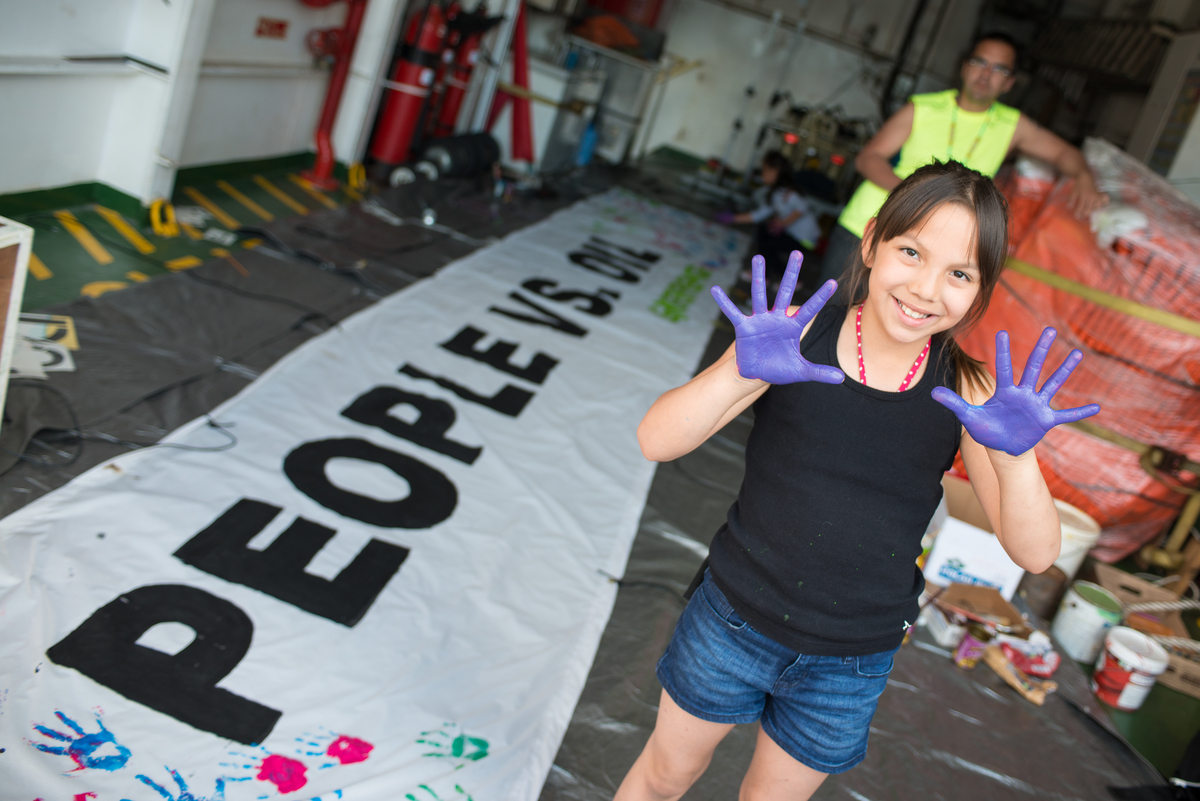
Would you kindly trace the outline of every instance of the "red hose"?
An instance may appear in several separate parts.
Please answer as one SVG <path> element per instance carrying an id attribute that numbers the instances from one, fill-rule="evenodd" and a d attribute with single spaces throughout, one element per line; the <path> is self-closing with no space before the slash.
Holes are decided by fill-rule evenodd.
<path id="1" fill-rule="evenodd" d="M 302 173 L 303 177 L 321 189 L 332 190 L 338 188 L 339 182 L 332 177 L 335 161 L 331 136 L 364 14 L 367 0 L 347 0 L 349 6 L 343 32 L 341 49 L 337 55 L 331 75 L 321 116 L 316 132 L 317 157 L 313 169 Z M 313 7 L 323 7 L 339 0 L 300 0 L 306 5 Z"/>

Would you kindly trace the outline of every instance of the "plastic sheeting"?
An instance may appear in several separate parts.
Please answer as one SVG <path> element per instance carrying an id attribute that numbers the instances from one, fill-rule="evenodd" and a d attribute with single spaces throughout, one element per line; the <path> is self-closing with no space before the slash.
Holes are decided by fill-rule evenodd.
<path id="1" fill-rule="evenodd" d="M 1047 363 L 1057 363 L 1073 348 L 1080 348 L 1086 356 L 1054 401 L 1063 409 L 1098 401 L 1103 409 L 1093 422 L 1137 441 L 1197 457 L 1200 450 L 1200 338 L 1106 308 L 1009 270 L 1004 273 L 985 317 L 963 344 L 971 354 L 993 364 L 995 332 L 1009 330 L 1013 354 L 1029 354 L 1044 325 L 1054 326 L 1060 334 Z M 1077 219 L 1065 205 L 1071 186 L 1066 180 L 1052 187 L 1032 170 L 1019 170 L 1000 182 L 1015 210 L 1011 251 L 1016 258 L 1111 295 L 1182 316 L 1195 318 L 1195 299 L 1200 293 L 1200 209 L 1134 159 L 1102 140 L 1088 140 L 1084 152 L 1112 204 L 1092 215 L 1091 223 Z M 1186 497 L 1150 477 L 1138 464 L 1138 455 L 1065 426 L 1053 429 L 1036 451 L 1053 495 L 1087 511 L 1103 528 L 1093 555 L 1105 561 L 1116 561 L 1162 533 L 1178 513 Z"/>
<path id="2" fill-rule="evenodd" d="M 1162 783 L 1117 737 L 1065 700 L 1069 697 L 1095 709 L 1077 665 L 1065 665 L 1055 678 L 1065 686 L 1041 711 L 1032 708 L 985 668 L 963 673 L 945 655 L 908 645 L 898 654 L 895 683 L 883 696 L 867 761 L 850 773 L 830 779 L 817 793 L 819 801 L 910 799 L 1106 798 L 1105 785 L 1128 786 Z M 743 443 L 750 427 L 747 413 L 696 452 L 657 471 L 611 619 L 541 796 L 544 801 L 607 801 L 644 744 L 653 724 L 659 692 L 653 671 L 683 606 L 680 594 L 690 581 L 741 480 Z M 56 310 L 92 321 L 77 357 L 88 380 L 67 388 L 71 401 L 90 400 L 104 416 L 129 406 L 97 429 L 151 440 L 217 405 L 246 385 L 248 376 L 216 368 L 191 381 L 170 385 L 169 379 L 188 373 L 172 365 L 193 341 L 217 337 L 236 317 L 254 317 L 276 304 L 261 299 L 248 306 L 231 303 L 230 293 L 175 275 L 96 299 L 83 299 Z M 352 208 L 278 221 L 269 227 L 295 247 L 305 246 L 347 266 L 367 258 L 366 275 L 398 287 L 463 255 L 461 243 L 414 228 L 395 229 Z M 495 236 L 533 222 L 572 199 L 613 185 L 613 177 L 591 170 L 557 186 L 564 198 L 517 196 L 512 203 L 498 204 L 464 181 L 421 190 L 442 221 L 476 237 Z M 258 292 L 300 300 L 338 319 L 372 301 L 353 281 L 292 262 L 240 253 Z M 79 461 L 61 470 L 22 464 L 0 477 L 0 511 L 7 512 L 126 448 L 89 440 Z M 721 745 L 710 768 L 686 797 L 690 801 L 726 801 L 735 797 L 753 749 L 754 726 L 738 726 Z M 705 199 L 678 187 L 676 171 L 651 164 L 619 180 L 644 195 L 706 214 Z M 239 358 L 239 363 L 259 372 L 327 325 L 318 320 Z M 408 187 L 387 192 L 382 200 L 399 216 L 419 216 L 425 204 Z M 219 261 L 197 270 L 241 287 L 243 278 Z M 250 337 L 227 341 L 222 351 L 207 354 L 232 358 L 256 343 Z M 729 331 L 715 331 L 704 364 L 710 363 L 731 341 Z M 155 314 L 154 347 L 143 347 L 141 316 Z M 1 742 L 0 771 L 26 744 Z M 135 403 L 144 389 L 161 391 L 151 400 Z M 69 375 L 59 373 L 50 380 L 56 386 Z M 303 312 L 281 321 L 289 327 Z M 280 333 L 263 326 L 263 338 Z"/>
<path id="3" fill-rule="evenodd" d="M 647 490 L 654 469 L 640 454 L 633 429 L 654 398 L 691 374 L 716 311 L 703 291 L 707 280 L 729 281 L 744 236 L 615 189 L 512 235 L 346 321 L 290 354 L 238 396 L 172 434 L 162 447 L 114 459 L 0 523 L 0 614 L 10 635 L 0 642 L 0 694 L 7 693 L 0 738 L 35 729 L 6 781 L 24 794 L 62 795 L 83 781 L 91 793 L 133 795 L 142 785 L 166 787 L 175 770 L 206 796 L 248 800 L 275 791 L 287 797 L 391 798 L 400 791 L 436 798 L 527 799 L 540 790 L 605 623 Z M 97 736 L 119 753 L 95 755 Z M 182 641 L 159 626 L 187 627 Z"/>

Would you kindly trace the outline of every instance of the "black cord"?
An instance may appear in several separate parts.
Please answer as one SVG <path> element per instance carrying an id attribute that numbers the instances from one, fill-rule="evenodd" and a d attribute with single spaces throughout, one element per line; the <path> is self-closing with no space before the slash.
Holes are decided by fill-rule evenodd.
<path id="1" fill-rule="evenodd" d="M 185 386 L 222 370 L 221 365 L 217 364 L 211 368 L 160 387 L 128 403 L 114 412 L 85 424 L 83 428 L 91 428 L 129 411 L 141 404 L 160 396 L 171 390 Z M 315 318 L 310 314 L 298 319 L 283 332 L 266 338 L 228 359 L 224 362 L 239 362 L 259 351 L 284 339 Z"/>
<path id="2" fill-rule="evenodd" d="M 58 397 L 71 420 L 72 428 L 61 428 L 47 427 L 43 429 L 51 431 L 56 439 L 75 439 L 77 446 L 74 453 L 64 460 L 58 461 L 31 456 L 25 453 L 18 453 L 0 446 L 1 451 L 22 461 L 44 468 L 62 469 L 76 463 L 83 453 L 83 442 L 87 440 L 101 441 L 138 449 L 160 447 L 199 452 L 218 452 L 231 449 L 237 445 L 239 439 L 229 430 L 235 423 L 219 423 L 207 414 L 208 427 L 220 430 L 230 441 L 220 446 L 196 446 L 173 443 L 127 441 L 101 432 L 93 433 L 85 431 L 79 424 L 77 414 L 63 392 L 48 384 L 24 382 L 9 386 L 29 387 L 50 393 Z M 35 436 L 31 441 L 50 447 Z"/>
<path id="3" fill-rule="evenodd" d="M 199 452 L 219 452 L 231 449 L 238 444 L 238 438 L 229 429 L 237 423 L 219 423 L 209 415 L 205 415 L 208 427 L 218 430 L 228 438 L 229 442 L 219 446 L 196 446 L 173 443 L 148 443 L 125 440 L 102 433 L 75 432 L 83 439 L 106 442 L 140 449 L 152 447 L 171 448 L 181 450 Z"/>
<path id="4" fill-rule="evenodd" d="M 9 381 L 9 387 L 28 387 L 49 392 L 58 397 L 66 411 L 71 423 L 72 429 L 50 429 L 56 432 L 61 432 L 76 435 L 80 430 L 80 425 L 76 414 L 65 394 L 56 388 L 47 384 L 27 381 Z M 78 461 L 81 456 L 83 449 L 82 441 L 80 441 L 74 453 L 62 461 L 56 461 L 30 456 L 24 453 L 18 453 L 0 446 L 0 451 L 19 460 L 45 468 L 61 468 L 69 466 Z M 31 441 L 37 440 L 35 436 Z"/>

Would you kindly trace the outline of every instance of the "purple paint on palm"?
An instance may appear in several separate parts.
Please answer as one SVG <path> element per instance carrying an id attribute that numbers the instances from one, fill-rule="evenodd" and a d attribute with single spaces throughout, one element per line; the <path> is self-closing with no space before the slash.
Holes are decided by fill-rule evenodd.
<path id="1" fill-rule="evenodd" d="M 1082 359 L 1082 352 L 1074 349 L 1038 392 L 1036 385 L 1050 348 L 1056 336 L 1055 328 L 1046 327 L 1027 362 L 1020 383 L 1014 386 L 1008 332 L 1000 330 L 996 337 L 996 366 L 997 384 L 993 396 L 981 406 L 971 405 L 949 388 L 937 387 L 932 392 L 933 398 L 954 413 L 975 441 L 991 449 L 1000 450 L 1015 456 L 1029 451 L 1056 425 L 1078 421 L 1097 414 L 1101 407 L 1095 403 L 1066 410 L 1056 410 L 1050 407 L 1050 401 Z"/>

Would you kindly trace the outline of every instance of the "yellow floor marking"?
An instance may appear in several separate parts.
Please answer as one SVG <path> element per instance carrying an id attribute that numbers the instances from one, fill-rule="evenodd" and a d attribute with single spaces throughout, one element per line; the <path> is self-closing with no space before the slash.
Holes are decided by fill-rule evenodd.
<path id="1" fill-rule="evenodd" d="M 228 181 L 222 180 L 217 180 L 216 186 L 253 213 L 265 221 L 273 221 L 275 216 L 233 186 Z"/>
<path id="2" fill-rule="evenodd" d="M 357 190 L 347 185 L 343 190 L 345 194 L 353 200 L 358 201 L 363 201 L 363 195 Z"/>
<path id="3" fill-rule="evenodd" d="M 246 240 L 242 243 L 243 248 L 250 249 L 256 248 L 263 244 L 263 240 L 258 238 L 255 238 Z"/>
<path id="4" fill-rule="evenodd" d="M 156 251 L 156 247 L 147 240 L 117 212 L 99 205 L 94 205 L 94 211 L 103 218 L 120 234 L 143 255 L 147 255 Z"/>
<path id="5" fill-rule="evenodd" d="M 87 229 L 78 220 L 70 211 L 58 211 L 53 214 L 63 226 L 92 257 L 98 264 L 107 265 L 114 261 L 113 257 Z"/>
<path id="6" fill-rule="evenodd" d="M 168 269 L 174 271 L 179 271 L 188 269 L 203 264 L 203 260 L 193 255 L 189 255 L 166 261 L 163 265 Z"/>
<path id="7" fill-rule="evenodd" d="M 194 240 L 199 240 L 203 238 L 203 233 L 195 227 L 185 223 L 180 223 L 181 230 L 190 238 Z"/>
<path id="8" fill-rule="evenodd" d="M 215 257 L 222 258 L 230 255 L 230 251 L 226 249 L 217 247 L 211 249 L 210 254 Z"/>
<path id="9" fill-rule="evenodd" d="M 108 292 L 118 290 L 128 286 L 127 282 L 119 281 L 95 281 L 84 285 L 81 289 L 81 295 L 92 297 L 97 297 Z"/>
<path id="10" fill-rule="evenodd" d="M 149 276 L 139 271 L 130 271 L 125 274 L 126 279 L 139 283 L 149 281 Z"/>
<path id="11" fill-rule="evenodd" d="M 260 175 L 254 175 L 253 179 L 255 183 L 270 194 L 277 200 L 289 208 L 298 213 L 303 215 L 309 213 L 309 209 L 285 193 L 281 189 L 264 177 Z"/>
<path id="12" fill-rule="evenodd" d="M 237 228 L 241 227 L 241 223 L 222 209 L 193 187 L 186 187 L 182 190 L 187 196 L 210 213 L 223 225 L 227 228 L 236 230 Z"/>
<path id="13" fill-rule="evenodd" d="M 293 174 L 289 174 L 287 178 L 316 200 L 328 208 L 333 209 L 337 208 L 338 204 L 320 191 L 308 181 L 299 175 Z"/>
<path id="14" fill-rule="evenodd" d="M 51 278 L 53 274 L 35 253 L 31 253 L 28 268 L 29 272 L 33 274 L 36 279 L 40 281 Z"/>

